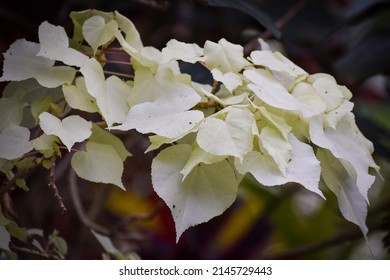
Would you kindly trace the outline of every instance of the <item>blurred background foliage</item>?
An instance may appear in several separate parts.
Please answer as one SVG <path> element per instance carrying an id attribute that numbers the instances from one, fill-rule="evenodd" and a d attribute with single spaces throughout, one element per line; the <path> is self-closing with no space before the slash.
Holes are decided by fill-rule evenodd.
<path id="1" fill-rule="evenodd" d="M 217 41 L 222 38 L 244 46 L 247 53 L 258 47 L 257 38 L 262 38 L 310 73 L 325 72 L 335 76 L 339 83 L 348 86 L 353 93 L 354 111 L 358 125 L 364 134 L 375 144 L 374 158 L 380 166 L 383 179 L 378 178 L 369 193 L 371 201 L 368 218 L 370 252 L 357 227 L 342 218 L 335 197 L 326 192 L 327 202 L 293 184 L 271 188 L 260 186 L 252 177 L 246 177 L 241 184 L 238 198 L 231 208 L 222 215 L 205 224 L 189 229 L 176 245 L 174 226 L 169 210 L 154 193 L 150 180 L 150 163 L 155 154 L 144 152 L 149 143 L 146 138 L 134 132 L 119 135 L 134 156 L 127 160 L 123 179 L 128 191 L 124 192 L 113 187 L 79 181 L 75 193 L 69 187 L 68 171 L 70 156 L 65 154 L 57 164 L 56 171 L 57 185 L 68 210 L 63 213 L 48 186 L 48 170 L 37 168 L 25 178 L 30 191 L 14 190 L 7 201 L 13 203 L 13 213 L 8 213 L 21 227 L 42 229 L 41 235 L 50 239 L 60 235 L 67 243 L 67 259 L 126 258 L 163 259 L 389 259 L 390 239 L 390 72 L 390 2 L 375 0 L 268 0 L 248 1 L 187 0 L 179 1 L 148 0 L 72 0 L 32 1 L 0 0 L 0 49 L 3 54 L 14 40 L 22 38 L 37 42 L 38 26 L 46 20 L 53 24 L 64 26 L 71 35 L 72 27 L 69 12 L 93 8 L 105 11 L 117 10 L 135 23 L 145 45 L 161 48 L 172 38 L 186 42 L 194 42 L 202 46 L 206 40 Z M 20 250 L 17 240 L 13 240 L 18 258 L 29 259 L 49 257 L 28 249 Z M 182 66 L 199 82 L 208 82 L 199 69 Z"/>

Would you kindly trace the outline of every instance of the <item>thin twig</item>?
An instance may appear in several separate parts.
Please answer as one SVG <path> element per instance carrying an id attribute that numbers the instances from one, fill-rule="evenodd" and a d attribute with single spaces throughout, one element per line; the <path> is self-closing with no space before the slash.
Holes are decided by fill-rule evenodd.
<path id="1" fill-rule="evenodd" d="M 99 224 L 92 221 L 85 211 L 78 193 L 77 177 L 75 171 L 72 169 L 70 169 L 69 174 L 69 186 L 71 198 L 77 213 L 82 223 L 87 227 L 95 231 L 100 234 L 113 238 L 122 239 L 126 240 L 140 242 L 145 240 L 143 238 L 134 234 L 130 234 L 129 232 L 120 232 L 115 228 L 111 230 Z M 150 218 L 157 214 L 154 212 L 160 210 L 158 206 L 155 210 L 143 217 L 139 216 L 134 216 L 134 218 Z"/>
<path id="2" fill-rule="evenodd" d="M 104 73 L 109 75 L 113 75 L 120 76 L 131 79 L 134 78 L 134 75 L 126 74 L 118 72 L 111 71 L 105 70 L 104 69 Z"/>
<path id="3" fill-rule="evenodd" d="M 89 218 L 84 209 L 78 192 L 77 180 L 75 171 L 72 169 L 70 169 L 69 174 L 69 183 L 70 195 L 78 216 L 83 224 L 101 234 L 108 236 L 111 233 L 108 229 L 101 225 L 96 223 Z"/>
<path id="4" fill-rule="evenodd" d="M 63 202 L 62 198 L 59 193 L 58 189 L 55 182 L 55 161 L 56 159 L 54 155 L 51 159 L 51 163 L 49 179 L 49 187 L 53 190 L 55 198 L 56 198 L 59 204 L 62 211 L 63 212 L 65 212 L 67 210 Z"/>
<path id="5" fill-rule="evenodd" d="M 132 64 L 133 63 L 124 61 L 110 60 L 102 60 L 99 62 L 110 64 L 117 64 L 129 66 L 132 66 Z"/>
<path id="6" fill-rule="evenodd" d="M 46 252 L 42 252 L 37 250 L 26 248 L 20 247 L 15 245 L 11 243 L 9 245 L 11 249 L 17 251 L 26 253 L 35 255 L 49 259 L 49 258 L 59 260 L 63 259 L 53 254 L 50 254 Z"/>

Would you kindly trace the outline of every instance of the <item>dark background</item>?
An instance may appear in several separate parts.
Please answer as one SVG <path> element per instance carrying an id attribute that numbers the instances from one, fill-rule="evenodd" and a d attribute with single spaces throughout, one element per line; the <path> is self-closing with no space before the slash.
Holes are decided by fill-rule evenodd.
<path id="1" fill-rule="evenodd" d="M 59 1 L 14 1 L 0 0 L 0 52 L 5 52 L 16 39 L 23 38 L 37 42 L 38 26 L 44 21 L 64 26 L 71 35 L 72 24 L 68 14 L 72 11 L 91 9 L 110 11 L 117 10 L 134 22 L 145 45 L 161 48 L 172 38 L 187 42 L 194 42 L 202 46 L 206 40 L 217 41 L 222 38 L 244 46 L 248 52 L 257 45 L 253 44 L 258 36 L 267 39 L 294 62 L 310 73 L 324 72 L 335 76 L 339 84 L 347 85 L 353 93 L 354 111 L 358 125 L 362 131 L 375 145 L 374 158 L 382 168 L 381 173 L 385 181 L 378 179 L 370 192 L 371 200 L 367 222 L 370 229 L 370 237 L 374 258 L 389 258 L 390 206 L 389 176 L 390 146 L 389 74 L 390 66 L 390 1 L 337 0 L 319 1 L 280 0 L 242 1 L 250 4 L 250 10 L 259 12 L 268 16 L 271 22 L 277 23 L 283 36 L 276 38 L 266 29 L 267 23 L 257 20 L 238 4 L 233 8 L 207 5 L 207 1 L 188 0 L 184 1 L 110 1 L 106 0 L 86 1 L 67 0 Z M 90 218 L 112 230 L 112 241 L 123 254 L 134 252 L 144 259 L 330 259 L 371 258 L 360 233 L 356 227 L 342 218 L 334 198 L 330 197 L 325 203 L 295 185 L 266 189 L 247 177 L 242 184 L 240 196 L 228 211 L 208 223 L 189 229 L 182 237 L 179 243 L 175 244 L 174 226 L 168 210 L 154 194 L 150 181 L 150 165 L 153 154 L 143 154 L 148 142 L 145 138 L 135 133 L 123 137 L 127 147 L 135 155 L 126 162 L 126 170 L 123 178 L 128 192 L 119 191 L 112 187 L 80 182 L 79 194 Z M 11 194 L 19 225 L 27 227 L 42 228 L 47 234 L 56 228 L 68 243 L 69 248 L 68 259 L 90 259 L 101 258 L 103 250 L 88 229 L 82 224 L 69 196 L 67 173 L 58 171 L 57 184 L 68 210 L 63 214 L 47 185 L 47 170 L 37 168 L 28 178 L 29 192 L 16 191 Z M 127 236 L 119 236 L 114 229 L 125 219 L 128 223 L 124 228 Z M 19 258 L 41 258 L 36 255 L 20 252 Z M 65 155 L 61 165 L 66 169 L 68 160 Z M 191 72 L 194 77 L 198 74 L 196 69 Z"/>

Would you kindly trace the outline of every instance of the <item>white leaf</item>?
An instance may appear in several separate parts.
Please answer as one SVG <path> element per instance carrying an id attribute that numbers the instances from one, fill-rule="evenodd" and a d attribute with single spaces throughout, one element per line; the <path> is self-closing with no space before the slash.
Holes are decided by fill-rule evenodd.
<path id="1" fill-rule="evenodd" d="M 332 76 L 325 74 L 315 74 L 311 75 L 309 81 L 311 81 L 315 89 L 327 105 L 327 109 L 328 111 L 336 108 L 346 99 L 341 88 L 337 84 L 335 80 Z"/>
<path id="2" fill-rule="evenodd" d="M 92 132 L 91 133 L 92 124 L 79 116 L 75 115 L 67 117 L 61 120 L 47 112 L 43 112 L 39 117 L 41 129 L 48 135 L 54 135 L 59 137 L 63 144 L 67 147 L 68 151 L 70 151 L 73 145 L 78 142 L 82 142 L 90 136 Z"/>
<path id="3" fill-rule="evenodd" d="M 131 156 L 131 153 L 129 153 L 121 139 L 104 129 L 100 128 L 100 127 L 94 124 L 92 127 L 92 134 L 89 139 L 91 141 L 96 143 L 110 145 L 115 151 L 121 159 L 123 162 L 129 156 Z"/>
<path id="4" fill-rule="evenodd" d="M 125 190 L 121 180 L 123 169 L 123 162 L 112 146 L 89 141 L 86 146 L 86 151 L 79 151 L 74 154 L 71 160 L 72 167 L 78 176 L 84 179 L 92 182 L 109 184 L 113 184 Z"/>
<path id="5" fill-rule="evenodd" d="M 130 45 L 136 49 L 141 49 L 143 46 L 139 33 L 135 26 L 133 22 L 121 14 L 117 11 L 114 12 L 117 23 L 120 30 L 125 33 L 125 41 Z"/>
<path id="6" fill-rule="evenodd" d="M 280 170 L 274 160 L 269 156 L 256 151 L 252 151 L 245 156 L 242 162 L 235 160 L 235 164 L 237 171 L 243 175 L 248 172 L 254 176 L 258 182 L 266 186 L 270 186 L 281 185 L 290 182 L 295 182 L 300 184 L 307 189 L 323 197 L 323 195 L 318 186 L 320 178 L 320 164 L 314 154 L 313 150 L 309 145 L 299 141 L 294 135 L 290 134 L 289 137 L 289 141 L 292 147 L 291 154 L 291 159 L 287 167 L 285 176 Z"/>
<path id="7" fill-rule="evenodd" d="M 353 103 L 348 101 L 344 101 L 341 105 L 334 109 L 326 113 L 324 121 L 326 126 L 336 129 L 336 127 L 339 121 L 344 118 L 344 116 L 348 113 L 352 111 L 354 105 Z"/>
<path id="8" fill-rule="evenodd" d="M 174 107 L 164 107 L 160 106 L 155 103 L 143 103 L 145 104 L 136 105 L 130 110 L 127 121 L 118 126 L 112 127 L 112 129 L 125 130 L 135 129 L 143 134 L 150 133 L 154 133 L 161 136 L 169 138 L 177 138 L 187 133 L 199 123 L 204 117 L 202 112 L 197 110 L 180 112 L 173 112 Z"/>
<path id="9" fill-rule="evenodd" d="M 229 42 L 225 39 L 221 39 L 218 43 L 207 41 L 204 46 L 204 61 L 209 69 L 220 69 L 223 73 L 232 72 L 238 72 L 247 65 L 250 63 L 243 57 L 243 47 Z"/>
<path id="10" fill-rule="evenodd" d="M 89 18 L 85 21 L 82 27 L 82 30 L 84 38 L 96 53 L 97 49 L 101 46 L 107 43 L 112 40 L 115 36 L 115 34 L 118 29 L 118 25 L 114 19 L 106 23 L 104 18 L 100 16 L 96 15 Z"/>
<path id="11" fill-rule="evenodd" d="M 103 70 L 99 62 L 96 59 L 92 58 L 82 66 L 80 70 L 84 77 L 87 91 L 95 98 L 100 111 L 107 123 L 109 127 L 116 123 L 122 123 L 126 118 L 129 108 L 127 104 L 128 92 L 132 89 L 129 85 L 115 76 L 110 76 L 106 81 L 104 75 Z"/>
<path id="12" fill-rule="evenodd" d="M 64 28 L 61 26 L 56 26 L 49 23 L 46 21 L 39 26 L 39 32 L 40 50 L 37 55 L 45 57 L 52 60 L 56 60 L 61 61 L 67 65 L 76 66 L 80 67 L 82 64 L 88 60 L 88 56 L 76 50 L 69 47 L 69 40 L 66 33 Z"/>
<path id="13" fill-rule="evenodd" d="M 210 117 L 204 120 L 204 121 L 199 127 L 197 138 L 197 142 L 203 150 L 211 154 L 221 156 L 229 156 L 229 155 L 237 157 L 241 159 L 247 153 L 253 149 L 253 142 L 252 125 L 254 124 L 255 120 L 252 113 L 247 108 L 241 109 L 232 107 L 228 112 L 225 121 L 214 117 Z"/>
<path id="14" fill-rule="evenodd" d="M 202 163 L 207 164 L 211 164 L 219 162 L 225 159 L 227 157 L 223 156 L 217 156 L 206 152 L 199 147 L 196 147 L 191 153 L 188 160 L 183 168 L 180 172 L 183 176 L 183 181 L 187 176 L 198 164 Z"/>
<path id="15" fill-rule="evenodd" d="M 85 85 L 85 81 L 83 77 L 78 77 L 80 78 L 76 78 L 75 85 L 63 85 L 62 90 L 66 101 L 71 108 L 83 111 L 92 113 L 100 111 L 96 103 L 96 99 L 88 93 Z"/>
<path id="16" fill-rule="evenodd" d="M 327 107 L 327 105 L 320 95 L 319 95 L 314 87 L 310 84 L 306 82 L 300 82 L 295 85 L 293 89 L 292 94 L 297 100 L 298 102 L 306 108 L 311 111 L 315 114 L 322 114 L 326 111 Z"/>
<path id="17" fill-rule="evenodd" d="M 349 220 L 359 226 L 366 239 L 367 237 L 368 229 L 365 222 L 367 214 L 367 203 L 364 197 L 359 191 L 353 178 L 348 174 L 343 166 L 338 159 L 335 158 L 329 151 L 320 148 L 317 152 L 317 156 L 321 163 L 322 172 L 321 173 L 323 180 L 328 187 L 337 197 L 340 210 L 345 219 Z"/>
<path id="18" fill-rule="evenodd" d="M 278 52 L 273 52 L 269 50 L 263 50 L 259 51 L 253 51 L 250 56 L 251 60 L 256 65 L 261 65 L 267 67 L 271 70 L 284 73 L 289 75 L 294 78 L 300 75 L 309 75 L 305 71 L 296 65 L 291 61 L 280 53 Z"/>
<path id="19" fill-rule="evenodd" d="M 237 87 L 242 85 L 243 84 L 241 76 L 235 73 L 231 72 L 229 72 L 225 73 L 225 74 L 218 69 L 212 69 L 211 72 L 213 76 L 214 80 L 222 82 L 229 91 L 231 92 L 237 88 Z"/>
<path id="20" fill-rule="evenodd" d="M 164 150 L 153 160 L 152 167 L 152 181 L 155 191 L 165 202 L 171 210 L 176 229 L 176 240 L 178 241 L 182 233 L 188 228 L 208 221 L 212 218 L 221 214 L 233 203 L 236 197 L 238 183 L 233 168 L 226 160 L 209 165 L 205 164 L 200 164 L 194 168 L 183 182 L 183 175 L 179 173 L 184 167 L 191 153 L 191 147 L 185 144 L 168 147 Z"/>
<path id="21" fill-rule="evenodd" d="M 180 60 L 191 63 L 194 63 L 200 60 L 200 58 L 203 54 L 203 49 L 201 48 L 196 44 L 191 44 L 178 41 L 175 39 L 171 39 L 167 44 L 165 48 L 162 49 L 163 61 L 164 63 L 168 62 L 172 60 Z"/>
<path id="22" fill-rule="evenodd" d="M 20 126 L 15 125 L 4 128 L 4 130 L 0 132 L 0 158 L 4 158 L 10 160 L 16 159 L 22 156 L 33 148 L 33 145 L 31 141 L 29 141 L 30 136 L 30 132 L 27 128 Z"/>
<path id="23" fill-rule="evenodd" d="M 182 84 L 171 84 L 173 85 L 166 88 L 161 88 L 161 97 L 153 102 L 146 102 L 133 106 L 130 110 L 125 122 L 121 125 L 113 127 L 113 129 L 126 130 L 135 129 L 142 133 L 154 133 L 158 135 L 170 138 L 176 138 L 188 132 L 198 124 L 204 117 L 201 111 L 194 110 L 186 111 L 195 106 L 200 100 L 200 96 L 189 86 Z"/>
<path id="24" fill-rule="evenodd" d="M 296 98 L 288 92 L 286 88 L 269 73 L 267 71 L 260 69 L 254 70 L 245 70 L 244 75 L 248 80 L 253 82 L 248 84 L 248 88 L 252 90 L 256 95 L 260 99 L 267 104 L 273 107 L 291 111 L 299 111 L 305 119 L 317 114 L 312 112 L 304 106 L 298 102 Z"/>
<path id="25" fill-rule="evenodd" d="M 270 112 L 263 106 L 259 107 L 257 107 L 262 117 L 260 121 L 258 122 L 260 126 L 265 127 L 263 126 L 268 126 L 275 129 L 280 132 L 283 137 L 287 140 L 290 133 L 292 129 L 286 122 L 286 120 L 282 117 L 276 114 L 274 114 Z"/>
<path id="26" fill-rule="evenodd" d="M 292 148 L 290 143 L 285 139 L 283 137 L 278 131 L 269 127 L 265 127 L 261 129 L 259 137 L 259 142 L 261 146 L 273 159 L 282 173 L 285 175 L 289 160 L 291 159 L 291 150 Z"/>
<path id="27" fill-rule="evenodd" d="M 27 103 L 23 102 L 22 102 L 16 98 L 12 98 L 2 97 L 0 100 L 0 110 L 1 114 L 0 123 L 0 131 L 4 130 L 7 127 L 15 125 L 19 125 L 22 121 L 23 117 L 23 110 Z"/>
<path id="28" fill-rule="evenodd" d="M 337 123 L 336 129 L 328 128 L 324 129 L 322 119 L 319 117 L 313 118 L 310 124 L 310 137 L 313 143 L 321 147 L 329 150 L 336 158 L 340 159 L 347 171 L 355 180 L 359 191 L 368 202 L 368 190 L 376 178 L 368 173 L 369 167 L 376 168 L 378 171 L 379 167 L 375 163 L 371 155 L 373 148 L 372 143 L 364 137 L 356 126 L 352 113 L 350 113 Z"/>
<path id="29" fill-rule="evenodd" d="M 0 79 L 0 81 L 22 81 L 30 78 L 34 78 L 43 86 L 49 88 L 54 88 L 64 84 L 70 84 L 73 80 L 76 73 L 76 70 L 70 67 L 64 66 L 54 66 L 54 61 L 37 55 L 40 49 L 40 45 L 36 43 L 30 42 L 23 39 L 17 39 L 4 54 L 3 76 Z"/>

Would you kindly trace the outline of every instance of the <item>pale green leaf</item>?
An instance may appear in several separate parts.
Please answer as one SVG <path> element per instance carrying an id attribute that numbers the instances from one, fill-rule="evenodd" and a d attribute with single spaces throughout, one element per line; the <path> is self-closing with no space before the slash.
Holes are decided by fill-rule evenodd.
<path id="1" fill-rule="evenodd" d="M 105 19 L 100 16 L 96 15 L 87 19 L 82 26 L 82 30 L 84 38 L 96 53 L 99 47 L 106 44 L 115 38 L 115 34 L 118 29 L 118 25 L 116 21 L 112 20 L 106 23 Z"/>
<path id="2" fill-rule="evenodd" d="M 327 111 L 334 109 L 339 106 L 340 106 L 342 102 L 346 99 L 343 92 L 337 84 L 335 79 L 331 76 L 326 74 L 315 74 L 311 75 L 309 81 L 312 82 L 313 86 L 317 92 L 321 97 L 327 105 Z"/>
<path id="3" fill-rule="evenodd" d="M 42 134 L 41 136 L 32 140 L 33 146 L 33 148 L 41 153 L 47 158 L 53 155 L 55 151 L 54 150 L 54 144 L 57 140 L 57 137 L 53 135 Z"/>
<path id="4" fill-rule="evenodd" d="M 3 97 L 12 98 L 17 98 L 18 100 L 30 103 L 34 102 L 37 99 L 42 98 L 42 99 L 49 95 L 53 100 L 60 99 L 63 95 L 61 87 L 51 88 L 47 88 L 39 84 L 35 79 L 31 78 L 26 80 L 20 81 L 14 81 L 7 84 L 3 92 Z"/>
<path id="5" fill-rule="evenodd" d="M 67 147 L 68 151 L 70 151 L 73 145 L 78 142 L 82 142 L 90 136 L 92 132 L 91 133 L 92 124 L 79 116 L 75 115 L 69 116 L 61 120 L 47 112 L 43 112 L 39 117 L 40 122 L 40 126 L 44 132 L 48 135 L 53 135 L 58 136 L 62 143 Z"/>
<path id="6" fill-rule="evenodd" d="M 351 102 L 349 101 L 345 101 L 341 103 L 341 105 L 326 113 L 324 121 L 325 125 L 331 128 L 336 129 L 336 127 L 338 123 L 341 119 L 343 119 L 346 114 L 351 112 L 354 106 L 355 105 Z"/>
<path id="7" fill-rule="evenodd" d="M 142 48 L 137 52 L 133 54 L 132 59 L 137 61 L 140 64 L 151 69 L 154 73 L 156 73 L 158 69 L 161 65 L 160 65 L 163 60 L 163 57 L 161 51 L 156 48 L 149 46 L 147 46 Z"/>
<path id="8" fill-rule="evenodd" d="M 6 128 L 0 132 L 0 158 L 4 158 L 9 160 L 16 159 L 22 156 L 33 148 L 33 144 L 29 140 L 30 136 L 30 132 L 27 128 L 20 126 L 13 125 Z"/>
<path id="9" fill-rule="evenodd" d="M 368 229 L 365 222 L 367 214 L 367 203 L 364 197 L 357 188 L 354 178 L 349 175 L 339 160 L 332 155 L 329 151 L 319 148 L 317 152 L 317 156 L 321 164 L 321 174 L 324 181 L 327 186 L 337 197 L 340 210 L 345 219 L 354 223 L 359 226 L 366 239 L 367 237 Z"/>
<path id="10" fill-rule="evenodd" d="M 174 138 L 170 138 L 157 135 L 153 135 L 149 137 L 150 144 L 148 148 L 145 151 L 145 153 L 155 150 L 162 146 L 163 144 L 172 143 L 176 140 Z"/>
<path id="11" fill-rule="evenodd" d="M 319 113 L 313 112 L 298 102 L 296 98 L 288 92 L 286 88 L 278 81 L 268 72 L 264 70 L 260 69 L 254 70 L 245 70 L 244 75 L 251 83 L 248 84 L 248 88 L 252 90 L 256 95 L 260 99 L 267 104 L 273 107 L 285 110 L 293 111 L 297 111 L 301 113 L 304 118 L 308 118 Z"/>
<path id="12" fill-rule="evenodd" d="M 17 98 L 13 98 L 15 97 L 10 98 L 2 97 L 0 100 L 0 110 L 1 114 L 0 123 L 0 131 L 1 131 L 10 126 L 16 125 L 20 125 L 22 121 L 23 117 L 23 110 L 26 105 L 28 105 L 24 102 L 22 102 Z"/>
<path id="13" fill-rule="evenodd" d="M 69 47 L 69 40 L 66 33 L 64 28 L 61 26 L 56 26 L 49 23 L 46 21 L 39 26 L 39 34 L 40 50 L 37 55 L 53 60 L 61 61 L 66 64 L 72 66 L 76 66 L 80 67 L 82 64 L 88 60 L 88 56 L 76 50 Z"/>
<path id="14" fill-rule="evenodd" d="M 241 75 L 231 72 L 224 73 L 219 70 L 220 69 L 212 69 L 211 72 L 214 79 L 215 80 L 223 83 L 227 89 L 231 92 L 237 88 L 237 87 L 242 85 L 243 83 Z"/>
<path id="15" fill-rule="evenodd" d="M 111 126 L 115 123 L 122 123 L 126 118 L 129 108 L 127 104 L 128 93 L 131 88 L 128 84 L 123 81 L 116 76 L 111 76 L 106 80 L 100 63 L 92 57 L 88 62 L 83 65 L 80 70 L 84 77 L 87 90 L 96 100 L 99 110 L 109 126 Z"/>
<path id="16" fill-rule="evenodd" d="M 218 69 L 224 73 L 232 72 L 236 73 L 238 72 L 247 65 L 250 63 L 243 57 L 243 47 L 229 42 L 223 38 L 217 43 L 210 41 L 206 41 L 204 48 L 204 61 L 206 65 L 209 69 Z"/>
<path id="17" fill-rule="evenodd" d="M 160 136 L 171 138 L 177 138 L 184 135 L 189 132 L 202 120 L 204 116 L 202 112 L 197 110 L 185 111 L 181 111 L 175 110 L 175 107 L 164 106 L 160 106 L 156 103 L 145 103 L 134 106 L 130 111 L 127 120 L 121 125 L 113 127 L 111 128 L 126 131 L 131 129 L 135 129 L 140 132 L 145 134 L 148 133 L 154 133 Z"/>
<path id="18" fill-rule="evenodd" d="M 26 180 L 22 178 L 18 178 L 17 180 L 16 178 L 15 185 L 25 191 L 28 191 L 29 189 L 27 185 Z"/>
<path id="19" fill-rule="evenodd" d="M 117 154 L 121 159 L 123 162 L 129 156 L 131 156 L 131 153 L 129 153 L 124 144 L 119 138 L 106 130 L 101 128 L 96 125 L 92 125 L 92 134 L 89 139 L 91 141 L 97 143 L 109 145 L 114 149 Z"/>
<path id="20" fill-rule="evenodd" d="M 187 176 L 198 164 L 202 163 L 207 164 L 211 164 L 219 162 L 225 159 L 227 157 L 225 156 L 217 156 L 206 152 L 199 147 L 196 147 L 196 148 L 192 150 L 188 160 L 183 168 L 179 173 L 183 175 L 183 181 Z"/>
<path id="21" fill-rule="evenodd" d="M 260 148 L 265 150 L 273 159 L 277 165 L 280 171 L 285 175 L 289 160 L 291 159 L 291 152 L 292 148 L 290 143 L 276 130 L 272 128 L 268 127 L 262 128 L 259 136 L 259 140 Z"/>
<path id="22" fill-rule="evenodd" d="M 121 14 L 117 11 L 114 12 L 115 18 L 117 22 L 119 28 L 124 34 L 125 32 L 125 39 L 128 44 L 132 46 L 136 49 L 141 49 L 143 46 L 139 33 L 135 26 L 133 22 Z"/>
<path id="23" fill-rule="evenodd" d="M 171 89 L 177 83 L 181 83 L 176 78 L 172 70 L 168 69 L 164 69 L 154 74 L 150 69 L 144 67 L 140 67 L 135 71 L 134 80 L 134 84 L 133 88 L 129 92 L 129 96 L 127 102 L 131 106 L 146 102 L 152 102 L 158 99 L 165 98 L 169 99 L 172 94 Z"/>
<path id="24" fill-rule="evenodd" d="M 74 154 L 71 160 L 72 167 L 79 177 L 92 182 L 109 184 L 113 184 L 124 190 L 125 189 L 121 180 L 123 169 L 123 164 L 122 160 L 113 147 L 109 145 L 96 143 L 89 141 L 86 146 L 86 151 L 79 151 Z"/>
<path id="25" fill-rule="evenodd" d="M 62 89 L 64 94 L 65 99 L 69 106 L 73 108 L 73 109 L 77 109 L 83 111 L 92 113 L 100 111 L 96 103 L 96 99 L 88 93 L 85 85 L 85 81 L 83 77 L 78 77 L 80 78 L 76 78 L 75 85 L 63 85 Z"/>
<path id="26" fill-rule="evenodd" d="M 275 129 L 280 132 L 283 137 L 287 140 L 292 128 L 287 124 L 285 119 L 279 115 L 269 112 L 263 105 L 262 107 L 258 107 L 260 114 L 261 118 L 262 119 L 258 122 L 260 127 L 263 127 L 268 126 Z"/>
<path id="27" fill-rule="evenodd" d="M 67 66 L 54 66 L 54 60 L 50 60 L 44 57 L 38 56 L 37 55 L 40 49 L 40 45 L 36 43 L 30 42 L 23 39 L 17 39 L 4 54 L 3 76 L 0 79 L 0 81 L 22 81 L 31 78 L 35 78 L 43 87 L 54 88 L 64 84 L 70 84 L 73 80 L 77 70 Z"/>
<path id="28" fill-rule="evenodd" d="M 254 176 L 258 182 L 266 186 L 272 186 L 285 184 L 289 182 L 295 182 L 300 184 L 307 189 L 323 197 L 323 193 L 319 190 L 320 170 L 320 164 L 314 154 L 313 149 L 309 145 L 299 141 L 294 135 L 290 134 L 289 137 L 289 141 L 292 147 L 291 154 L 291 159 L 288 164 L 285 176 L 280 170 L 273 158 L 266 154 L 256 151 L 249 152 L 244 158 L 242 162 L 236 159 L 235 164 L 237 171 L 243 175 L 248 172 Z"/>
<path id="29" fill-rule="evenodd" d="M 62 259 L 68 252 L 68 246 L 65 240 L 61 237 L 57 236 L 58 237 L 53 238 L 53 243 L 55 246 L 56 251 L 60 256 Z"/>
<path id="30" fill-rule="evenodd" d="M 37 124 L 39 120 L 39 115 L 49 109 L 52 102 L 52 100 L 50 96 L 45 96 L 47 97 L 39 98 L 35 99 L 31 104 L 30 106 L 31 110 L 31 113 L 35 121 L 35 124 Z"/>
<path id="31" fill-rule="evenodd" d="M 135 129 L 142 133 L 154 133 L 161 136 L 171 138 L 176 138 L 187 133 L 193 128 L 202 120 L 204 116 L 202 112 L 197 110 L 188 110 L 197 104 L 201 98 L 191 87 L 184 84 L 172 84 L 160 89 L 161 97 L 153 102 L 147 102 L 136 105 L 131 108 L 125 122 L 121 125 L 113 127 L 114 129 L 125 130 Z"/>
<path id="32" fill-rule="evenodd" d="M 278 52 L 274 52 L 267 50 L 263 50 L 259 51 L 253 51 L 250 56 L 251 61 L 256 65 L 265 66 L 271 70 L 283 73 L 295 78 L 300 75 L 309 75 L 305 71 L 280 53 Z"/>
<path id="33" fill-rule="evenodd" d="M 301 104 L 307 109 L 311 111 L 316 114 L 323 114 L 327 109 L 327 105 L 320 95 L 319 95 L 314 87 L 310 84 L 302 81 L 296 84 L 293 89 L 292 94 L 297 100 L 300 104 Z"/>
<path id="34" fill-rule="evenodd" d="M 230 155 L 242 159 L 245 154 L 252 150 L 253 146 L 253 142 L 252 125 L 254 124 L 255 120 L 252 113 L 247 109 L 231 108 L 227 114 L 226 118 L 223 120 L 212 117 L 207 118 L 199 127 L 197 138 L 197 142 L 203 150 L 211 154 L 221 156 L 228 156 Z"/>
<path id="35" fill-rule="evenodd" d="M 116 248 L 109 237 L 102 235 L 91 229 L 91 231 L 94 236 L 106 252 L 114 256 L 119 259 L 125 259 L 125 258 L 121 252 Z"/>
<path id="36" fill-rule="evenodd" d="M 171 39 L 167 44 L 165 48 L 162 49 L 163 60 L 164 62 L 168 62 L 172 60 L 181 60 L 186 62 L 193 63 L 198 62 L 203 54 L 203 49 L 201 48 L 196 44 L 195 43 L 191 44 L 178 41 L 175 39 Z"/>
<path id="37" fill-rule="evenodd" d="M 318 146 L 329 150 L 335 157 L 339 159 L 348 172 L 350 176 L 354 178 L 358 189 L 364 198 L 368 201 L 368 191 L 376 177 L 368 173 L 370 166 L 378 170 L 380 169 L 375 163 L 371 155 L 373 151 L 373 144 L 363 136 L 357 127 L 352 113 L 348 113 L 337 124 L 336 129 L 330 128 L 324 128 L 322 119 L 319 117 L 313 118 L 310 124 L 310 137 L 312 142 Z"/>
<path id="38" fill-rule="evenodd" d="M 183 232 L 190 227 L 209 221 L 210 219 L 223 213 L 232 204 L 236 197 L 238 183 L 235 174 L 234 170 L 228 161 L 224 160 L 220 162 L 212 164 L 199 164 L 189 173 L 185 180 L 180 172 L 184 167 L 190 156 L 191 150 L 191 146 L 184 144 L 180 144 L 165 149 L 153 160 L 152 167 L 152 180 L 153 186 L 158 195 L 163 199 L 170 209 L 175 223 L 176 231 L 176 240 L 178 241 Z"/>

